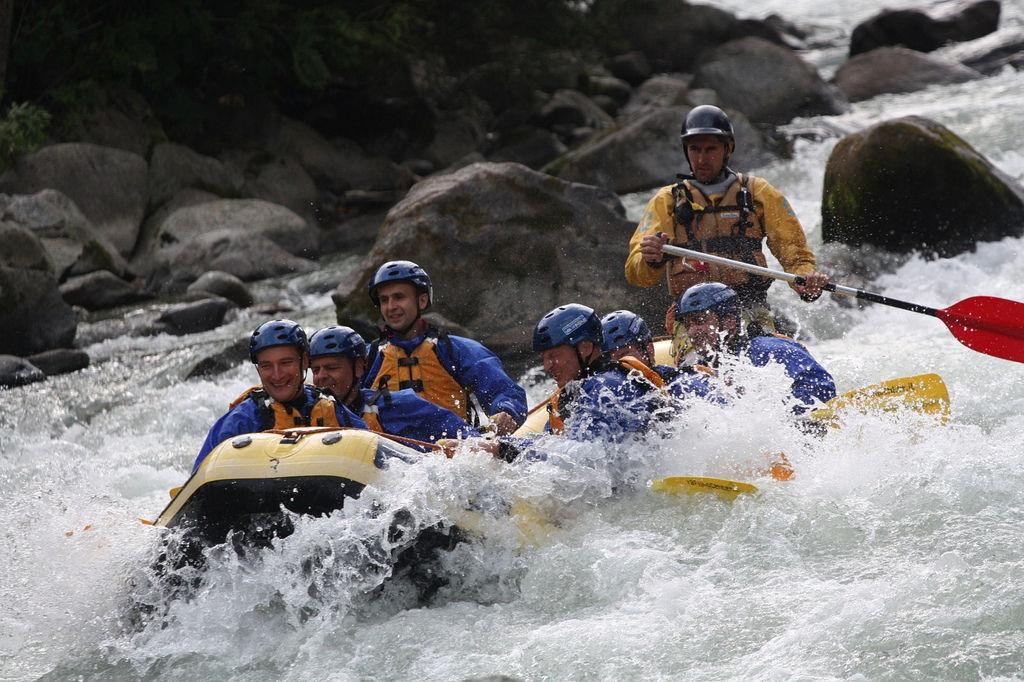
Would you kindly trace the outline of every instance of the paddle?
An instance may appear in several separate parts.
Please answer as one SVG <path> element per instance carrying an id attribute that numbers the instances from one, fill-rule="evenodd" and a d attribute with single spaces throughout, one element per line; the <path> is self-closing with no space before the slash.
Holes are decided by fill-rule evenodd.
<path id="1" fill-rule="evenodd" d="M 828 291 L 876 303 L 936 317 L 943 322 L 958 341 L 975 351 L 1016 362 L 1024 362 L 1024 303 L 988 296 L 972 296 L 944 309 L 936 309 L 837 284 L 829 283 L 823 288 Z M 800 285 L 804 284 L 804 277 L 701 252 L 665 244 L 661 250 L 668 255 L 687 257 L 704 262 L 717 264 Z"/>
<path id="2" fill-rule="evenodd" d="M 752 484 L 724 479 L 696 476 L 670 476 L 665 478 L 653 480 L 651 484 L 651 489 L 657 492 L 673 494 L 691 494 L 710 493 L 731 501 L 741 494 L 751 494 L 757 492 L 757 487 Z"/>
<path id="3" fill-rule="evenodd" d="M 835 421 L 839 413 L 852 408 L 861 412 L 884 411 L 892 411 L 909 408 L 921 413 L 939 415 L 944 424 L 948 419 L 950 404 L 948 391 L 942 379 L 938 374 L 931 373 L 888 380 L 849 391 L 835 397 L 822 408 L 813 411 L 810 416 L 814 419 L 836 425 Z"/>

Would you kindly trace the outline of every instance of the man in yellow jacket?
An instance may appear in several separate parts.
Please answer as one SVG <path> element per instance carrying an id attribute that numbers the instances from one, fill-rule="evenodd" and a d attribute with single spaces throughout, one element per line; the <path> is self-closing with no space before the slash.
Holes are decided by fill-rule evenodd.
<path id="1" fill-rule="evenodd" d="M 672 322 L 671 311 L 675 300 L 692 285 L 707 282 L 720 282 L 736 290 L 744 318 L 771 332 L 776 328 L 767 300 L 767 290 L 773 280 L 717 265 L 666 256 L 660 247 L 670 244 L 763 266 L 767 264 L 762 247 L 763 240 L 787 272 L 804 276 L 805 285 L 791 285 L 807 302 L 817 299 L 829 278 L 816 270 L 816 262 L 797 217 L 785 197 L 763 178 L 737 173 L 728 167 L 728 160 L 736 145 L 730 118 L 720 108 L 704 104 L 691 110 L 684 121 L 680 137 L 693 175 L 681 176 L 679 183 L 661 188 L 648 204 L 632 238 L 624 273 L 631 284 L 645 287 L 654 285 L 665 276 L 672 302 L 665 322 L 673 334 L 672 354 L 682 365 L 691 347 L 684 328 Z"/>

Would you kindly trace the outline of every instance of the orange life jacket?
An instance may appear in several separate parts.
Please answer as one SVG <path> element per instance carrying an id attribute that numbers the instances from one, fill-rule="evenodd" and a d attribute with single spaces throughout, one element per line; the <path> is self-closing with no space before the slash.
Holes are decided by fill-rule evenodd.
<path id="1" fill-rule="evenodd" d="M 689 180 L 684 180 L 673 187 L 675 234 L 671 244 L 762 266 L 767 266 L 761 243 L 765 236 L 762 211 L 757 210 L 749 186 L 749 176 L 738 173 L 736 178 L 716 204 Z M 752 275 L 737 269 L 674 257 L 667 262 L 666 275 L 671 296 L 676 299 L 691 286 L 707 282 L 719 282 L 736 289 L 741 296 L 763 296 L 773 280 L 757 275 Z"/>
<path id="2" fill-rule="evenodd" d="M 659 389 L 664 389 L 665 383 L 662 377 L 650 367 L 637 358 L 627 355 L 617 361 L 620 368 L 627 373 L 636 372 L 655 387 Z M 563 392 L 560 390 L 550 397 L 547 404 L 548 420 L 551 433 L 561 435 L 564 431 L 564 419 L 559 410 L 559 400 Z"/>
<path id="3" fill-rule="evenodd" d="M 454 368 L 448 369 L 442 363 L 436 350 L 439 339 L 429 336 L 410 353 L 393 343 L 384 343 L 379 350 L 382 356 L 374 387 L 378 390 L 385 388 L 391 392 L 411 388 L 427 401 L 451 411 L 468 422 L 470 407 L 470 397 L 468 391 L 459 384 L 452 375 Z"/>
<path id="4" fill-rule="evenodd" d="M 337 419 L 334 399 L 317 390 L 318 395 L 317 400 L 310 410 L 308 418 L 304 418 L 300 412 L 271 398 L 262 386 L 253 386 L 244 392 L 230 404 L 229 409 L 233 409 L 247 399 L 254 401 L 258 408 L 264 430 L 277 429 L 284 429 L 300 426 L 341 427 Z"/>

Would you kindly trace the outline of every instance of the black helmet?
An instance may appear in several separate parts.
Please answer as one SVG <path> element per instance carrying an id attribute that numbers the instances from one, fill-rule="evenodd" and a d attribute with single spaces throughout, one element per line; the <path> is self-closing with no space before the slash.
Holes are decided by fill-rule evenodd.
<path id="1" fill-rule="evenodd" d="M 681 131 L 681 141 L 684 145 L 689 138 L 700 135 L 712 135 L 724 137 L 735 143 L 734 131 L 730 119 L 723 110 L 713 105 L 701 105 L 692 109 L 687 115 L 683 123 Z"/>

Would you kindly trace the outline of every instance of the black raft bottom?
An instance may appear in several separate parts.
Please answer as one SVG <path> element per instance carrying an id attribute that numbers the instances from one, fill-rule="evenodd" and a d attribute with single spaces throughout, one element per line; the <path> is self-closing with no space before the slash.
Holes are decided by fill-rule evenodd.
<path id="1" fill-rule="evenodd" d="M 273 537 L 287 537 L 294 529 L 288 515 L 282 512 L 282 507 L 295 514 L 315 516 L 324 516 L 344 507 L 345 499 L 358 497 L 366 485 L 342 477 L 324 476 L 305 476 L 274 479 L 248 479 L 215 481 L 202 486 L 183 507 L 170 525 L 172 527 L 187 527 L 192 538 L 210 546 L 224 542 L 229 532 L 236 531 L 245 545 L 268 546 Z"/>

